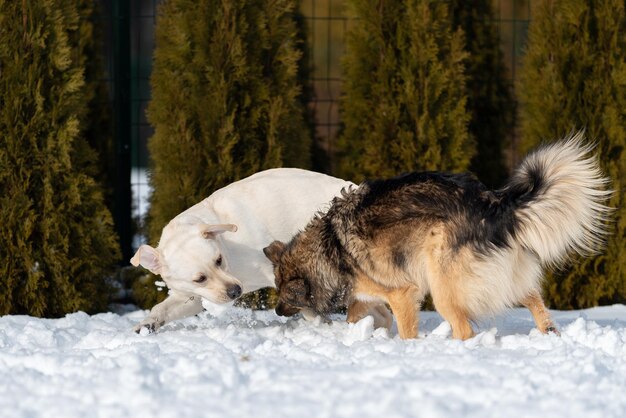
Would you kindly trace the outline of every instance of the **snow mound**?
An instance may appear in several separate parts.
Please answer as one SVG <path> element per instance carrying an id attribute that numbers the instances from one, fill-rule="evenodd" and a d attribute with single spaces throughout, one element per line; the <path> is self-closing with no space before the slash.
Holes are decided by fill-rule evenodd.
<path id="1" fill-rule="evenodd" d="M 398 338 L 396 330 L 374 330 L 372 317 L 347 325 L 344 316 L 336 315 L 332 323 L 278 317 L 272 311 L 253 311 L 229 306 L 164 326 L 157 334 L 144 336 L 133 333 L 131 329 L 147 312 L 137 311 L 122 315 L 111 313 L 90 316 L 80 312 L 56 320 L 17 316 L 0 317 L 0 417 L 229 417 L 461 417 L 559 417 L 626 417 L 626 306 L 618 305 L 581 311 L 553 312 L 562 335 L 542 335 L 536 330 L 528 310 L 516 309 L 503 316 L 474 325 L 477 335 L 468 341 L 451 340 L 449 326 L 437 313 L 421 313 L 419 339 L 405 341 Z"/>

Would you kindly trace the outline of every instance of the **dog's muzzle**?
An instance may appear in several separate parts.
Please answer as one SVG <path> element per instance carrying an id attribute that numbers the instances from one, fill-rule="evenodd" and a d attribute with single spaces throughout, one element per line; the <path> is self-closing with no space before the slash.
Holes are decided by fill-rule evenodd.
<path id="1" fill-rule="evenodd" d="M 284 303 L 280 302 L 276 305 L 275 310 L 276 314 L 280 316 L 284 316 L 288 317 L 292 316 L 296 314 L 300 311 L 300 309 Z"/>
<path id="2" fill-rule="evenodd" d="M 227 288 L 226 295 L 232 300 L 234 300 L 241 296 L 242 292 L 242 290 L 241 286 L 237 285 L 232 285 Z"/>

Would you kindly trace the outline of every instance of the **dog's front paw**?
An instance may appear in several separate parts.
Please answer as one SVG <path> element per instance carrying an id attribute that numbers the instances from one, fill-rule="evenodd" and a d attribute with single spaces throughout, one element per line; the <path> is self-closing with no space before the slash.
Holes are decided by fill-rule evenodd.
<path id="1" fill-rule="evenodd" d="M 153 319 L 148 319 L 143 321 L 137 325 L 133 328 L 134 332 L 141 335 L 146 335 L 151 334 L 157 331 L 163 323 L 157 320 Z"/>
<path id="2" fill-rule="evenodd" d="M 545 331 L 546 334 L 552 333 L 556 335 L 557 336 L 561 336 L 560 332 L 559 331 L 556 327 L 552 325 L 552 326 L 547 327 Z"/>

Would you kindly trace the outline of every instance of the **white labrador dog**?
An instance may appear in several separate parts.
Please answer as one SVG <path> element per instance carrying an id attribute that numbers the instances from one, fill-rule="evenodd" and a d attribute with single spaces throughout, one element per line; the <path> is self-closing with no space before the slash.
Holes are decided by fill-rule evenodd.
<path id="1" fill-rule="evenodd" d="M 274 287 L 273 267 L 261 250 L 275 240 L 288 241 L 309 222 L 316 212 L 327 210 L 332 199 L 345 187 L 350 187 L 353 183 L 322 174 L 294 168 L 278 168 L 260 172 L 216 191 L 212 195 L 178 215 L 164 227 L 158 246 L 142 245 L 130 261 L 135 266 L 141 265 L 155 274 L 160 275 L 169 288 L 169 295 L 164 301 L 154 306 L 148 317 L 134 328 L 138 333 L 143 326 L 151 333 L 167 322 L 196 314 L 203 310 L 201 297 L 218 304 L 234 301 L 243 293 L 251 292 L 264 287 Z M 391 317 L 385 306 L 374 305 L 357 308 L 374 316 L 376 326 L 391 327 Z"/>

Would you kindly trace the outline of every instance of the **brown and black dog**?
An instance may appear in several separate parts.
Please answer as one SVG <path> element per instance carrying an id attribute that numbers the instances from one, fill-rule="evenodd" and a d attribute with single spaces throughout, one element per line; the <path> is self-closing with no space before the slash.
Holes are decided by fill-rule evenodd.
<path id="1" fill-rule="evenodd" d="M 612 192 L 605 190 L 608 180 L 602 174 L 589 146 L 583 144 L 582 132 L 567 139 L 540 148 L 525 159 L 504 188 L 491 192 L 471 175 L 428 172 L 414 173 L 391 179 L 366 182 L 334 199 L 329 211 L 316 217 L 287 244 L 276 241 L 264 249 L 265 255 L 272 261 L 279 295 L 278 313 L 288 313 L 289 309 L 308 308 L 322 315 L 333 312 L 336 308 L 374 299 L 381 299 L 389 304 L 397 320 L 399 333 L 402 338 L 417 337 L 419 308 L 425 295 L 431 293 L 436 310 L 451 324 L 454 338 L 466 339 L 474 335 L 470 321 L 522 303 L 530 310 L 541 333 L 557 332 L 540 294 L 543 268 L 563 264 L 571 253 L 592 254 L 600 248 L 607 233 L 607 221 L 612 210 L 604 204 Z"/>

